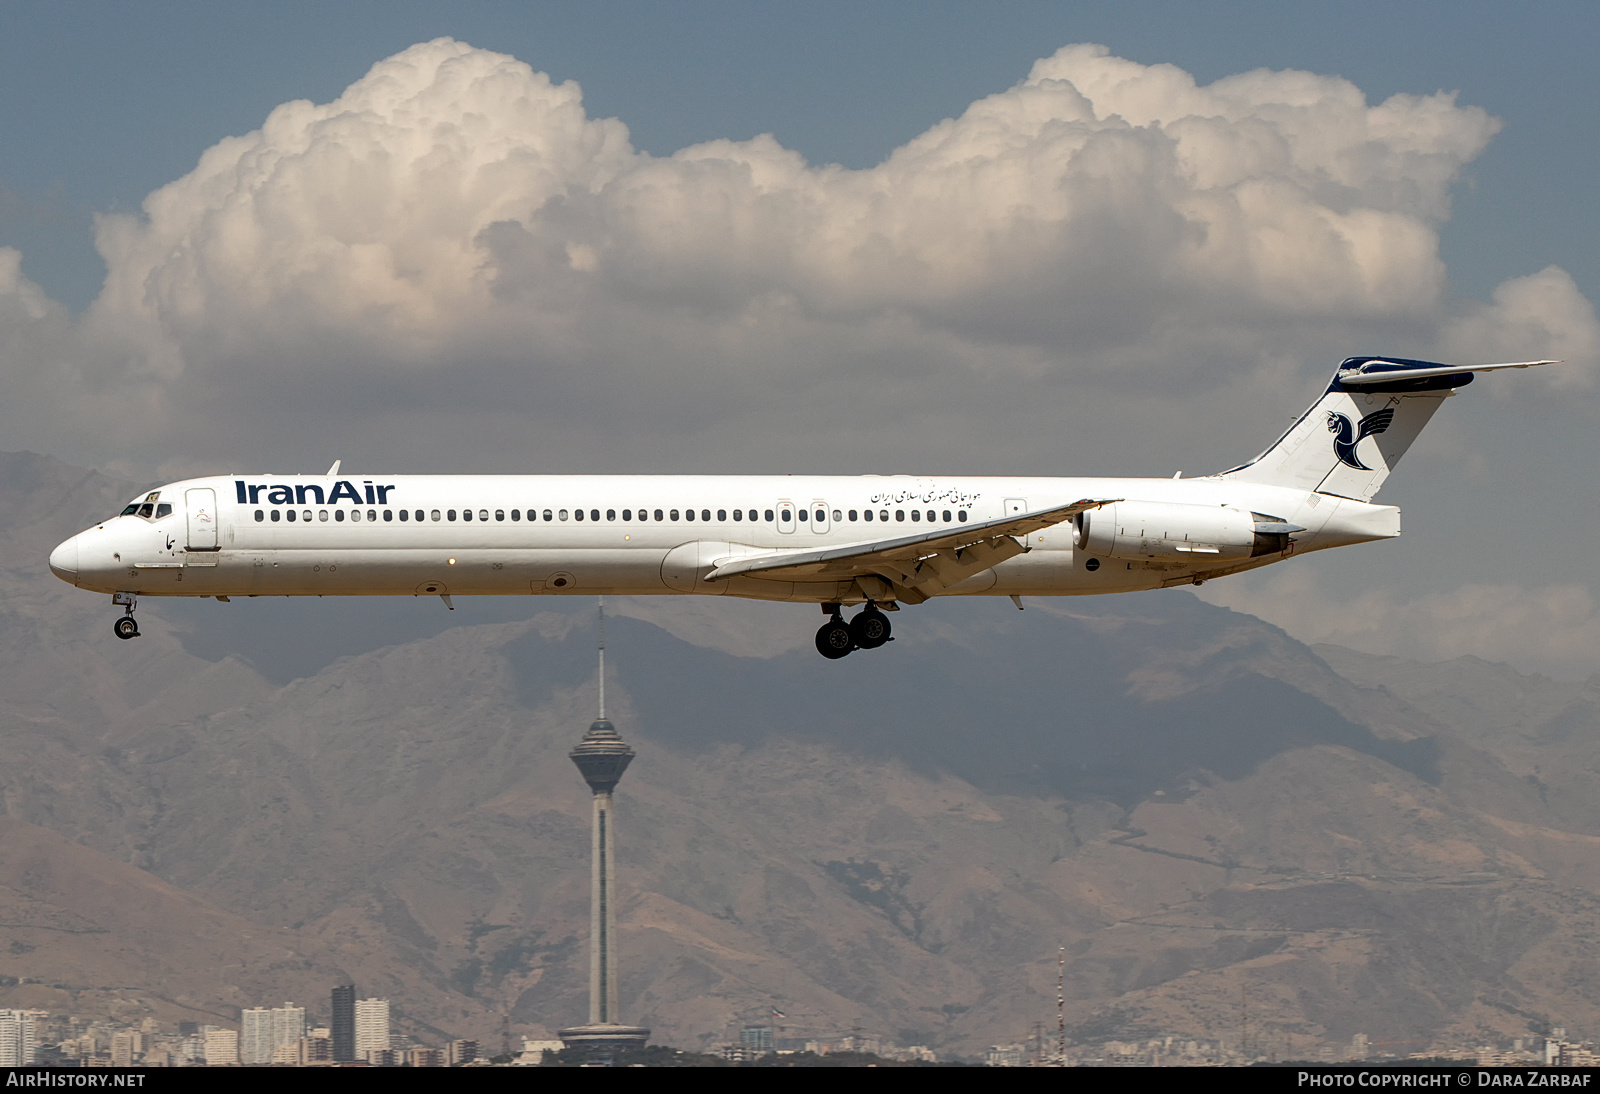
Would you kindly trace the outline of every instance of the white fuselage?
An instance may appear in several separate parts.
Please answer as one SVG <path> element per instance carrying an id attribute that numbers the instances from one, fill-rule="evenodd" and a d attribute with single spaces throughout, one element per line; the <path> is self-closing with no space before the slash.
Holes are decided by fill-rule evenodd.
<path id="1" fill-rule="evenodd" d="M 1274 518 L 1298 526 L 1286 549 L 1224 565 L 1204 558 L 1096 558 L 1078 548 L 1070 521 L 1030 533 L 1023 553 L 941 590 L 935 595 L 1084 595 L 1175 585 L 1267 564 L 1295 553 L 1399 535 L 1398 509 L 1300 489 L 1227 480 L 862 476 L 233 476 L 190 479 L 165 486 L 147 517 L 130 511 L 65 541 L 51 556 L 52 571 L 82 589 L 156 596 L 651 594 L 695 593 L 818 603 L 861 601 L 860 589 L 847 580 L 781 580 L 745 575 L 707 582 L 705 576 L 719 560 L 790 550 L 813 550 L 998 519 L 1093 497 L 1220 507 Z"/>

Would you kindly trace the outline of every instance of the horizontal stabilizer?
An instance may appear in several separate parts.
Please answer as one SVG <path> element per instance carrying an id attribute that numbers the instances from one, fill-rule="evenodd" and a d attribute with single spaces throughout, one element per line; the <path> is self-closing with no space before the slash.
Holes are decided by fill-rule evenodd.
<path id="1" fill-rule="evenodd" d="M 1355 368 L 1341 368 L 1335 377 L 1338 383 L 1347 386 L 1366 386 L 1397 381 L 1508 369 L 1522 369 L 1560 363 L 1558 359 L 1465 366 L 1434 365 L 1424 362 L 1373 358 L 1364 360 L 1363 364 Z"/>

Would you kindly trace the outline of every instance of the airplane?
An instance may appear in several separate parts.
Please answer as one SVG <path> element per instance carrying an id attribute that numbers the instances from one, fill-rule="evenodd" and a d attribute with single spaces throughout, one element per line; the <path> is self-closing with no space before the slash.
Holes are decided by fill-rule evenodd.
<path id="1" fill-rule="evenodd" d="M 882 646 L 893 638 L 889 613 L 942 596 L 1039 596 L 1090 595 L 1192 585 L 1278 562 L 1298 554 L 1400 535 L 1400 509 L 1371 502 L 1396 464 L 1441 404 L 1481 372 L 1542 366 L 1554 360 L 1463 366 L 1368 355 L 1345 359 L 1318 400 L 1259 456 L 1227 471 L 1189 479 L 900 476 L 341 476 L 339 461 L 323 476 L 231 475 L 181 480 L 141 494 L 116 515 L 61 543 L 49 557 L 51 571 L 78 588 L 110 594 L 124 612 L 113 625 L 122 640 L 140 634 L 134 615 L 138 596 L 438 596 L 449 609 L 459 595 L 698 594 L 820 604 L 826 617 L 814 644 L 830 660 Z"/>

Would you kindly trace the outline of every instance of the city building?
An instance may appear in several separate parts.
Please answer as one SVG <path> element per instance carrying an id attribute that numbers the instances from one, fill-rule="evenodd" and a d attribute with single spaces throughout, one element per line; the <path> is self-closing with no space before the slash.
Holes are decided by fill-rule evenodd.
<path id="1" fill-rule="evenodd" d="M 391 1049 L 389 1000 L 375 998 L 354 1001 L 354 1043 L 355 1059 L 377 1063 L 372 1058 L 373 1052 L 387 1052 Z"/>
<path id="2" fill-rule="evenodd" d="M 204 1058 L 207 1066 L 220 1066 L 239 1064 L 239 1031 L 211 1026 L 206 1026 L 203 1031 L 204 1037 Z"/>
<path id="3" fill-rule="evenodd" d="M 31 1066 L 35 1061 L 35 1018 L 31 1012 L 20 1010 L 0 1010 L 0 1066 Z"/>
<path id="4" fill-rule="evenodd" d="M 332 991 L 332 1019 L 330 1027 L 333 1057 L 335 1062 L 348 1062 L 356 1060 L 354 1014 L 356 989 L 353 984 L 336 986 Z"/>
<path id="5" fill-rule="evenodd" d="M 253 1008 L 242 1011 L 242 1028 L 240 1036 L 240 1061 L 247 1065 L 260 1065 L 274 1063 L 297 1063 L 299 1058 L 299 1044 L 305 1032 L 305 1010 L 287 1002 L 282 1008 Z"/>

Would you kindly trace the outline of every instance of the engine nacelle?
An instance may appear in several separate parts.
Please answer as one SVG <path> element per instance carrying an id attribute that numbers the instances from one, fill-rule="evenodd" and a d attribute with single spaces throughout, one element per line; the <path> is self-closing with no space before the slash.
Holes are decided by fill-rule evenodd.
<path id="1" fill-rule="evenodd" d="M 1089 555 L 1128 559 L 1156 559 L 1200 562 L 1242 559 L 1286 548 L 1290 527 L 1275 518 L 1227 507 L 1179 503 L 1124 501 L 1079 514 L 1075 519 L 1077 550 Z"/>

